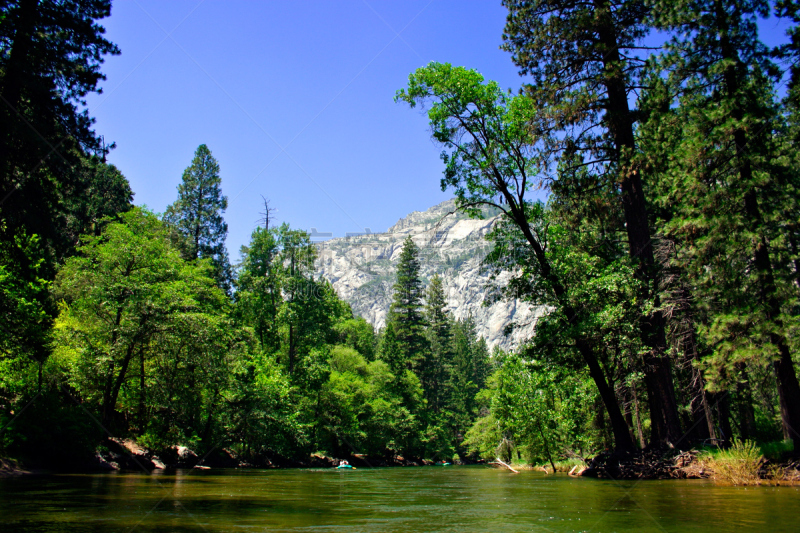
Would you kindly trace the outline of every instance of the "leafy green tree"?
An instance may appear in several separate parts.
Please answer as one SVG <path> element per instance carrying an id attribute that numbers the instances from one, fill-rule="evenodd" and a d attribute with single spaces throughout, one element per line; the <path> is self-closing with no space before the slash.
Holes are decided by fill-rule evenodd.
<path id="1" fill-rule="evenodd" d="M 293 379 L 306 379 L 296 373 L 297 368 L 311 370 L 302 360 L 314 351 L 323 350 L 326 345 L 335 344 L 343 334 L 336 326 L 353 319 L 351 309 L 337 297 L 331 285 L 325 280 L 314 280 L 315 248 L 307 232 L 292 229 L 285 223 L 277 227 L 258 228 L 253 232 L 250 244 L 242 249 L 242 261 L 238 269 L 237 290 L 235 295 L 237 314 L 242 324 L 253 328 L 263 351 L 272 355 L 282 364 Z M 360 346 L 364 341 L 344 333 Z M 317 363 L 324 365 L 326 357 Z"/>
<path id="2" fill-rule="evenodd" d="M 402 406 L 400 398 L 392 394 L 389 385 L 394 379 L 385 362 L 378 360 L 370 362 L 352 348 L 338 345 L 331 349 L 329 363 L 331 372 L 328 380 L 322 388 L 320 405 L 315 413 L 321 421 L 320 442 L 321 449 L 329 450 L 337 456 L 344 456 L 354 453 L 364 453 L 372 455 L 384 455 L 387 450 L 387 443 L 397 440 L 398 435 L 395 430 L 408 422 L 411 414 Z M 394 448 L 394 452 L 403 451 Z"/>
<path id="3" fill-rule="evenodd" d="M 0 393 L 5 399 L 4 404 L 10 408 L 15 397 L 24 392 L 21 388 L 20 378 L 24 373 L 23 368 L 33 364 L 37 366 L 38 380 L 37 388 L 41 391 L 42 367 L 48 355 L 54 303 L 50 295 L 51 282 L 43 276 L 44 256 L 40 240 L 37 236 L 24 238 L 19 236 L 12 243 L 0 242 L 0 317 L 4 325 L 0 334 Z M 21 256 L 25 262 L 18 261 Z M 7 249 L 14 246 L 14 250 Z"/>
<path id="4" fill-rule="evenodd" d="M 277 315 L 283 302 L 281 273 L 283 269 L 280 258 L 280 236 L 277 230 L 258 227 L 252 233 L 250 243 L 241 249 L 241 261 L 237 270 L 236 291 L 235 296 L 237 313 L 242 323 L 253 328 L 263 350 L 268 353 L 274 352 L 280 345 L 276 321 Z"/>
<path id="5" fill-rule="evenodd" d="M 164 220 L 176 229 L 184 238 L 184 256 L 188 259 L 211 259 L 215 267 L 215 276 L 220 286 L 229 293 L 232 278 L 231 269 L 225 244 L 228 228 L 222 215 L 227 208 L 227 197 L 222 195 L 219 165 L 206 144 L 201 144 L 195 152 L 191 165 L 184 170 L 181 183 L 178 187 L 178 199 L 168 207 L 164 215 Z"/>
<path id="6" fill-rule="evenodd" d="M 507 232 L 508 239 L 495 240 L 498 256 L 504 250 L 522 260 L 521 252 L 527 260 L 516 263 L 523 271 L 511 288 L 518 289 L 517 294 L 537 303 L 555 306 L 558 319 L 564 321 L 575 349 L 580 355 L 597 387 L 610 419 L 616 445 L 619 449 L 629 449 L 634 446 L 613 389 L 600 363 L 599 354 L 588 334 L 579 327 L 581 316 L 569 293 L 571 280 L 561 277 L 548 252 L 548 226 L 543 205 L 528 200 L 525 195 L 537 184 L 540 167 L 538 140 L 533 134 L 538 112 L 531 99 L 523 96 L 513 97 L 506 94 L 494 82 L 486 83 L 480 73 L 447 64 L 432 63 L 410 75 L 408 88 L 397 92 L 396 100 L 414 105 L 430 102 L 428 114 L 435 139 L 446 148 L 442 155 L 445 167 L 442 189 L 452 188 L 455 192 L 457 205 L 473 216 L 481 216 L 481 206 L 492 206 L 498 209 L 505 224 L 515 230 Z M 506 247 L 513 244 L 519 245 L 511 249 Z"/>
<path id="7" fill-rule="evenodd" d="M 362 317 L 355 317 L 351 319 L 346 319 L 334 325 L 334 330 L 338 335 L 337 344 L 341 344 L 352 348 L 365 357 L 367 361 L 371 361 L 375 359 L 375 355 L 377 344 L 377 338 L 373 326 Z"/>
<path id="8" fill-rule="evenodd" d="M 227 413 L 224 420 L 227 439 L 233 450 L 250 464 L 265 466 L 271 465 L 271 456 L 293 457 L 306 450 L 308 441 L 296 404 L 292 396 L 292 386 L 284 370 L 270 355 L 251 350 L 248 357 L 235 359 L 230 367 L 233 375 L 231 386 L 226 392 Z"/>
<path id="9" fill-rule="evenodd" d="M 279 259 L 284 268 L 282 272 L 284 299 L 284 304 L 278 315 L 277 322 L 281 329 L 282 347 L 281 356 L 286 363 L 289 373 L 293 376 L 295 367 L 302 363 L 302 358 L 313 351 L 334 343 L 337 337 L 334 327 L 339 321 L 352 319 L 352 312 L 348 305 L 339 299 L 330 283 L 324 279 L 314 280 L 314 262 L 317 256 L 316 248 L 305 231 L 289 229 L 288 225 L 283 225 L 280 231 L 281 252 Z M 324 364 L 327 356 L 320 363 Z"/>
<path id="10" fill-rule="evenodd" d="M 193 324 L 197 328 L 179 335 L 185 339 L 202 339 L 199 333 L 210 326 L 198 312 L 225 309 L 225 298 L 209 278 L 207 262 L 187 263 L 170 243 L 167 229 L 152 213 L 136 208 L 123 215 L 121 221 L 109 224 L 99 236 L 86 236 L 78 249 L 79 255 L 68 259 L 57 278 L 55 292 L 62 301 L 57 327 L 56 351 L 73 387 L 81 392 L 83 400 L 98 408 L 107 427 L 119 422 L 119 401 L 135 371 L 133 365 L 140 361 L 140 378 L 144 379 L 143 370 L 149 357 L 153 357 L 153 344 L 162 336 Z"/>
<path id="11" fill-rule="evenodd" d="M 514 442 L 516 448 L 527 456 L 527 460 L 534 463 L 548 462 L 555 471 L 555 461 L 566 458 L 566 454 L 583 455 L 594 452 L 601 444 L 597 432 L 593 430 L 590 412 L 585 405 L 594 403 L 594 394 L 581 372 L 565 372 L 555 367 L 549 367 L 536 361 L 526 362 L 519 356 L 508 356 L 492 380 L 492 386 L 486 393 L 491 396 L 491 412 L 474 424 L 469 434 L 470 438 L 468 442 L 473 450 L 485 454 L 493 451 L 490 446 L 497 446 L 497 436 L 501 435 Z M 486 424 L 491 420 L 495 428 Z"/>

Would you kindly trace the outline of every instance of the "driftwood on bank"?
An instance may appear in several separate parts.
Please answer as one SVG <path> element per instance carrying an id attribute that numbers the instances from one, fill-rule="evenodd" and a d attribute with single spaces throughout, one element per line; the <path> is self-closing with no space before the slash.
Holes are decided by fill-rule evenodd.
<path id="1" fill-rule="evenodd" d="M 503 466 L 510 470 L 510 471 L 514 473 L 520 473 L 509 465 L 498 458 L 496 458 L 496 460 L 488 464 L 498 464 Z"/>

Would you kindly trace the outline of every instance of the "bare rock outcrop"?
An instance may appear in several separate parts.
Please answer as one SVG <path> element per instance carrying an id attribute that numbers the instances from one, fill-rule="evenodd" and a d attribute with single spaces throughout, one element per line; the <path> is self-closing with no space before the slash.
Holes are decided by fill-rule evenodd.
<path id="1" fill-rule="evenodd" d="M 413 212 L 383 233 L 371 233 L 333 239 L 318 244 L 319 256 L 316 264 L 317 276 L 322 276 L 330 281 L 341 298 L 348 302 L 356 313 L 378 328 L 384 327 L 391 300 L 396 267 L 404 239 L 410 235 L 420 250 L 421 275 L 425 284 L 437 273 L 442 279 L 449 312 L 457 319 L 474 318 L 478 334 L 486 339 L 490 347 L 498 346 L 504 349 L 514 349 L 532 337 L 536 321 L 545 311 L 543 307 L 533 307 L 519 300 L 489 302 L 489 272 L 482 261 L 493 245 L 484 238 L 498 218 L 488 211 L 482 220 L 471 219 L 460 213 L 453 213 L 455 205 L 452 199 L 422 212 Z M 517 325 L 508 337 L 503 333 L 510 323 Z"/>

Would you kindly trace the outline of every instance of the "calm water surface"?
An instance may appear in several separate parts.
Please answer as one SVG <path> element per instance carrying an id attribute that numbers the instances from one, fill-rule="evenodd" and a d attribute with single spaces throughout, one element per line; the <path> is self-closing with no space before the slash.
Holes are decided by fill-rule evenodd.
<path id="1" fill-rule="evenodd" d="M 537 472 L 510 473 L 479 466 L 365 469 L 350 471 L 322 470 L 280 470 L 260 471 L 210 470 L 148 475 L 134 474 L 73 475 L 0 479 L 0 532 L 216 532 L 285 531 L 326 532 L 337 531 L 370 532 L 406 531 L 576 532 L 580 531 L 695 532 L 767 531 L 800 532 L 800 487 L 717 488 L 705 481 L 664 481 L 620 482 L 552 476 Z"/>

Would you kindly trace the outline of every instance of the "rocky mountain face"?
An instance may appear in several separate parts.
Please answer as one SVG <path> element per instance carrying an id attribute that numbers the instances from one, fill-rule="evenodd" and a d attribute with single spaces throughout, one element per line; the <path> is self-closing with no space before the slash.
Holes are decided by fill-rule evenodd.
<path id="1" fill-rule="evenodd" d="M 472 220 L 461 214 L 452 214 L 455 205 L 452 199 L 422 212 L 414 212 L 399 221 L 384 233 L 366 234 L 334 239 L 318 244 L 319 256 L 316 265 L 317 275 L 327 278 L 333 285 L 340 297 L 351 305 L 355 313 L 363 317 L 377 328 L 384 327 L 391 300 L 396 266 L 404 240 L 409 234 L 420 249 L 421 276 L 425 285 L 437 273 L 442 279 L 449 310 L 455 319 L 465 319 L 471 314 L 475 321 L 478 334 L 485 338 L 490 346 L 498 346 L 506 350 L 515 348 L 531 337 L 537 319 L 545 310 L 519 301 L 499 301 L 487 306 L 489 273 L 482 263 L 492 244 L 483 238 L 497 218 L 488 216 L 483 220 Z M 518 325 L 509 336 L 504 336 L 504 328 L 513 321 Z"/>

